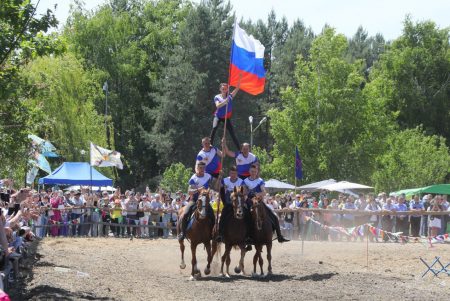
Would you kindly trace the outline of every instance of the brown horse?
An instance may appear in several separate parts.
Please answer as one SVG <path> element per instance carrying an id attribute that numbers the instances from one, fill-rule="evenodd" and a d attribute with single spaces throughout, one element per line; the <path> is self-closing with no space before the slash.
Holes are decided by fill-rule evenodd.
<path id="1" fill-rule="evenodd" d="M 267 214 L 266 210 L 267 210 L 266 206 L 260 197 L 253 198 L 253 203 L 251 211 L 252 217 L 253 229 L 253 238 L 255 246 L 256 251 L 253 260 L 254 270 L 251 276 L 257 276 L 256 271 L 256 264 L 259 259 L 259 264 L 261 272 L 260 276 L 263 277 L 264 276 L 263 267 L 263 259 L 261 254 L 263 246 L 266 245 L 267 252 L 268 268 L 268 275 L 272 274 L 271 256 L 272 242 L 273 231 L 272 228 L 272 224 Z"/>
<path id="2" fill-rule="evenodd" d="M 194 220 L 190 229 L 186 233 L 186 238 L 190 240 L 192 257 L 192 265 L 191 280 L 201 278 L 201 273 L 197 266 L 196 251 L 198 245 L 203 243 L 207 252 L 207 266 L 204 271 L 205 275 L 209 275 L 211 271 L 210 266 L 217 247 L 217 246 L 214 242 L 211 246 L 212 232 L 214 224 L 208 217 L 206 210 L 210 204 L 209 189 L 205 189 L 201 191 L 197 201 L 197 206 L 194 212 Z M 184 244 L 184 240 L 179 240 L 181 253 L 181 261 L 180 268 L 183 269 L 187 266 L 184 261 L 184 252 L 185 248 Z M 177 233 L 181 233 L 181 222 L 185 207 L 180 209 L 178 216 Z"/>
<path id="3" fill-rule="evenodd" d="M 239 189 L 235 187 L 233 192 L 230 197 L 232 202 L 233 214 L 228 217 L 226 230 L 224 228 L 224 235 L 225 251 L 221 259 L 221 268 L 220 275 L 229 278 L 229 268 L 231 260 L 230 255 L 232 247 L 235 246 L 239 247 L 241 253 L 241 257 L 239 263 L 239 267 L 235 267 L 235 272 L 244 275 L 244 259 L 246 251 L 245 244 L 245 239 L 247 235 L 247 226 L 244 217 L 244 207 L 245 198 L 242 185 Z M 226 274 L 224 275 L 223 271 L 225 260 L 226 262 Z"/>

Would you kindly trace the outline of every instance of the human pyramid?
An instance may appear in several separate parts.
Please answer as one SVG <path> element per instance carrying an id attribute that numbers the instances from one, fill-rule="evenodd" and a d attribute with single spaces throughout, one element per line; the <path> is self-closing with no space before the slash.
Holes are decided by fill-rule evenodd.
<path id="1" fill-rule="evenodd" d="M 219 87 L 220 94 L 216 95 L 214 98 L 216 109 L 214 114 L 213 125 L 210 137 L 204 137 L 202 140 L 202 148 L 196 157 L 195 172 L 189 180 L 189 193 L 190 197 L 189 202 L 184 209 L 184 213 L 181 219 L 181 231 L 178 236 L 178 240 L 182 241 L 185 237 L 188 221 L 199 197 L 199 195 L 203 189 L 208 189 L 214 186 L 215 190 L 220 191 L 220 197 L 224 205 L 221 215 L 218 230 L 218 234 L 215 239 L 219 242 L 222 242 L 224 230 L 227 226 L 227 218 L 233 211 L 230 196 L 234 190 L 243 187 L 246 199 L 244 209 L 244 217 L 249 230 L 252 222 L 250 211 L 252 204 L 252 198 L 257 197 L 263 199 L 266 193 L 264 180 L 259 177 L 259 164 L 258 159 L 250 150 L 250 146 L 247 142 L 240 145 L 236 136 L 231 122 L 232 110 L 232 102 L 240 88 L 241 75 L 234 91 L 229 94 L 229 87 L 227 83 L 221 83 Z M 276 231 L 279 242 L 285 242 L 290 240 L 285 239 L 281 234 L 278 218 L 272 210 L 265 205 L 266 212 L 272 223 L 272 229 Z M 225 155 L 236 159 L 236 165 L 229 168 L 229 177 L 223 178 L 222 173 L 222 160 Z M 222 151 L 213 145 L 215 136 L 218 126 L 222 121 L 224 124 L 224 136 L 221 143 Z M 225 127 L 229 133 L 236 147 L 239 151 L 234 152 L 229 149 L 226 143 L 225 134 Z M 211 206 L 207 206 L 206 210 L 210 220 L 215 223 L 216 219 Z M 250 245 L 252 242 L 252 233 L 249 231 L 245 242 Z M 246 249 L 252 249 L 248 245 Z"/>

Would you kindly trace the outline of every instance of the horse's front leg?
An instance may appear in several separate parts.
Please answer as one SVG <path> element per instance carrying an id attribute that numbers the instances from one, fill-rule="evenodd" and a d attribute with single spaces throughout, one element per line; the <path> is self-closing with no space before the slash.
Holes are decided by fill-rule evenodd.
<path id="1" fill-rule="evenodd" d="M 197 244 L 195 244 L 191 242 L 191 248 L 192 258 L 192 262 L 191 260 L 192 266 L 191 279 L 195 279 L 201 277 L 201 273 L 198 268 L 197 266 L 196 251 Z"/>
<path id="2" fill-rule="evenodd" d="M 267 251 L 268 268 L 268 275 L 272 275 L 272 270 L 271 261 L 272 257 L 271 252 L 272 246 L 272 242 L 271 242 L 266 245 Z"/>
<path id="3" fill-rule="evenodd" d="M 239 267 L 237 267 L 235 268 L 235 272 L 238 274 L 245 275 L 244 266 L 244 260 L 246 252 L 247 252 L 244 244 L 243 244 L 238 247 L 240 247 L 241 255 L 239 263 Z"/>
<path id="4" fill-rule="evenodd" d="M 256 272 L 256 267 L 259 257 L 259 250 L 257 245 L 255 243 L 255 253 L 253 259 L 253 264 L 254 268 L 253 271 L 252 276 L 256 276 L 257 275 Z"/>
<path id="5" fill-rule="evenodd" d="M 185 249 L 184 240 L 180 240 L 179 242 L 180 246 L 181 256 L 181 262 L 180 267 L 181 269 L 185 269 L 186 265 L 184 261 L 184 253 Z"/>
<path id="6" fill-rule="evenodd" d="M 223 270 L 225 262 L 227 257 L 227 254 L 226 249 L 225 251 L 221 258 L 221 265 L 220 276 L 224 277 L 225 276 Z"/>
<path id="7" fill-rule="evenodd" d="M 210 268 L 211 263 L 213 258 L 211 250 L 211 242 L 209 241 L 205 243 L 204 242 L 205 249 L 206 247 L 207 255 L 207 266 L 206 266 L 204 271 L 205 275 L 209 275 L 211 271 Z"/>
<path id="8" fill-rule="evenodd" d="M 261 271 L 260 276 L 262 277 L 264 276 L 263 267 L 263 262 L 262 251 L 263 245 L 260 245 L 258 249 L 259 258 L 259 262 L 260 270 Z"/>
<path id="9" fill-rule="evenodd" d="M 230 244 L 226 244 L 225 248 L 226 260 L 226 272 L 225 277 L 230 278 L 229 272 L 229 268 L 231 261 L 231 253 L 232 245 Z"/>
<path id="10" fill-rule="evenodd" d="M 212 245 L 211 249 L 212 251 L 211 255 L 213 258 L 216 253 L 218 248 L 218 244 L 213 238 L 212 242 L 211 246 Z"/>

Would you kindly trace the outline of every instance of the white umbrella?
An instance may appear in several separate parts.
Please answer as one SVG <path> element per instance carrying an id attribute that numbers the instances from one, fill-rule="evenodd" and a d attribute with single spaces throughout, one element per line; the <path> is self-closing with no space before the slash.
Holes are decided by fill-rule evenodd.
<path id="1" fill-rule="evenodd" d="M 368 186 L 356 183 L 349 182 L 345 181 L 341 181 L 336 183 L 322 186 L 323 187 L 320 187 L 321 190 L 325 190 L 334 191 L 343 190 L 362 189 L 373 189 L 373 187 Z"/>
<path id="2" fill-rule="evenodd" d="M 107 186 L 105 187 L 101 187 L 101 191 L 104 191 L 115 192 L 116 190 L 117 189 L 111 186 Z"/>
<path id="3" fill-rule="evenodd" d="M 280 189 L 295 189 L 295 186 L 275 179 L 271 179 L 265 182 L 265 188 Z"/>

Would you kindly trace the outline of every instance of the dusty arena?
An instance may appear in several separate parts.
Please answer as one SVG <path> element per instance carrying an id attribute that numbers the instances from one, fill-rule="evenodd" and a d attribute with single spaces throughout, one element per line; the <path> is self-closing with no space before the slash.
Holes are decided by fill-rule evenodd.
<path id="1" fill-rule="evenodd" d="M 47 238 L 37 243 L 36 253 L 29 259 L 29 266 L 23 269 L 24 273 L 22 280 L 14 285 L 11 292 L 12 300 L 275 300 L 314 300 L 318 299 L 337 300 L 448 300 L 450 295 L 450 277 L 442 274 L 435 278 L 430 274 L 422 278 L 425 267 L 419 260 L 420 256 L 429 261 L 440 255 L 445 263 L 450 261 L 450 245 L 436 245 L 430 249 L 421 243 L 400 244 L 396 243 L 369 243 L 369 266 L 367 267 L 366 242 L 305 242 L 303 257 L 301 253 L 301 242 L 297 241 L 284 244 L 273 243 L 273 275 L 265 278 L 231 275 L 230 279 L 218 277 L 219 267 L 218 258 L 214 260 L 212 274 L 195 281 L 190 281 L 190 263 L 184 271 L 179 268 L 180 258 L 177 240 L 156 240 L 100 238 Z M 246 273 L 251 274 L 253 251 L 246 255 Z M 200 269 L 204 270 L 206 253 L 199 247 Z M 238 251 L 232 250 L 232 268 L 237 263 Z M 187 264 L 190 259 L 190 249 L 186 249 Z"/>

